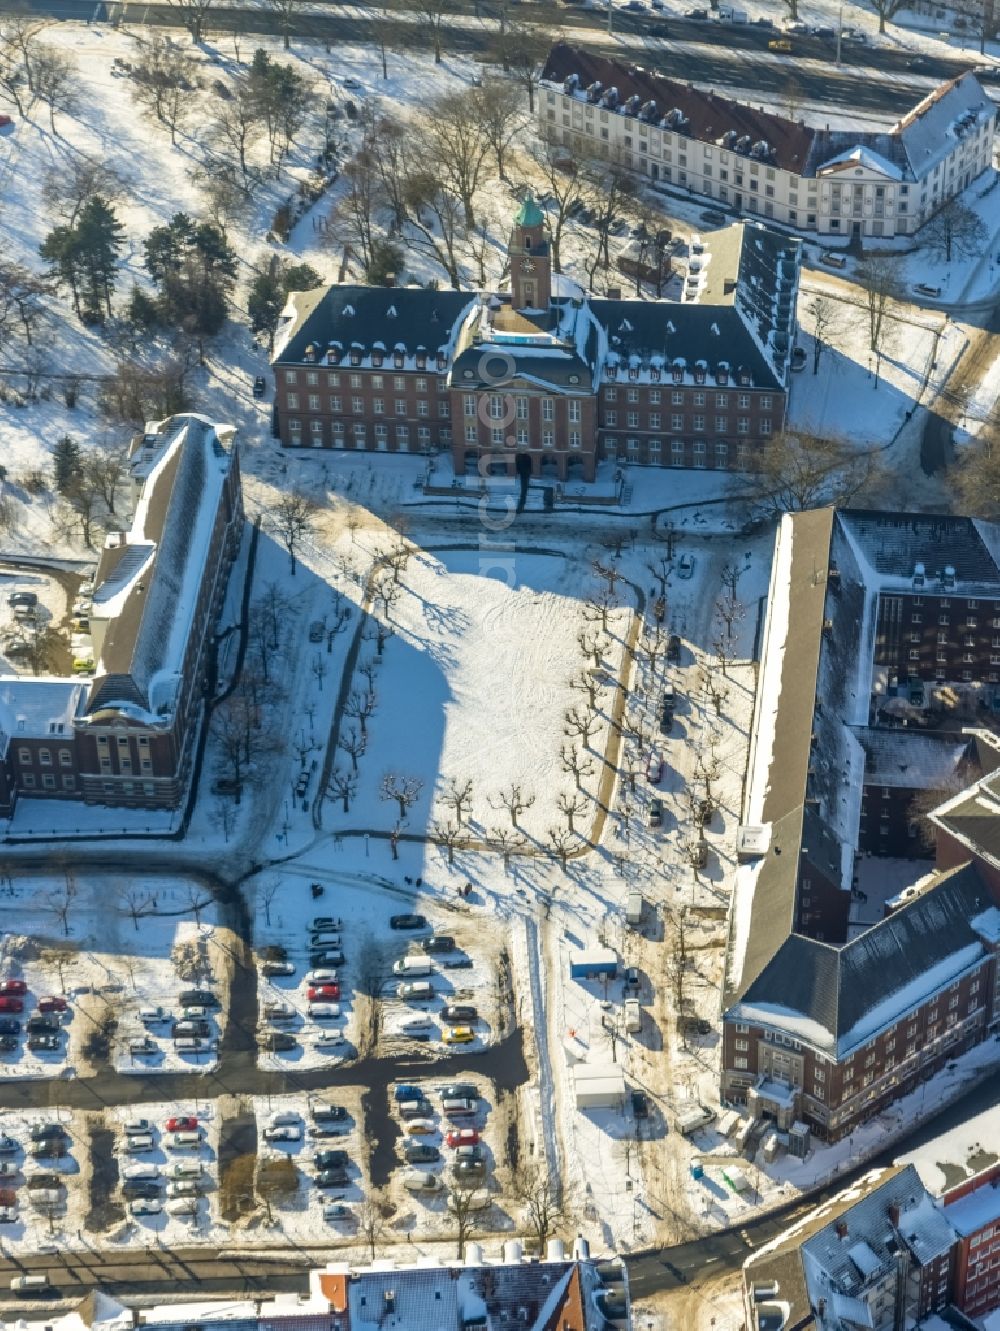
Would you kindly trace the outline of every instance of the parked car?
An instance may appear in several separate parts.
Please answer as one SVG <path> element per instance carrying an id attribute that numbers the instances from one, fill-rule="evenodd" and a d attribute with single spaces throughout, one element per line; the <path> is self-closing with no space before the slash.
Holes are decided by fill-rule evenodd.
<path id="1" fill-rule="evenodd" d="M 443 1020 L 450 1023 L 468 1024 L 478 1020 L 478 1014 L 475 1006 L 467 1004 L 454 1004 L 448 1003 L 443 1008 L 441 1014 Z"/>
<path id="2" fill-rule="evenodd" d="M 175 1051 L 179 1053 L 207 1053 L 216 1047 L 215 1039 L 204 1037 L 184 1036 L 175 1038 L 173 1042 Z"/>
<path id="3" fill-rule="evenodd" d="M 413 1037 L 428 1036 L 434 1031 L 434 1024 L 429 1014 L 411 1017 L 402 1021 L 398 1028 L 400 1034 Z"/>
<path id="4" fill-rule="evenodd" d="M 780 53 L 792 54 L 794 50 L 793 43 L 787 38 L 775 38 L 768 41 L 768 49 L 773 52 Z"/>
<path id="5" fill-rule="evenodd" d="M 444 1086 L 440 1089 L 441 1099 L 478 1099 L 480 1094 L 479 1089 L 473 1083 L 452 1083 Z"/>
<path id="6" fill-rule="evenodd" d="M 183 1020 L 174 1023 L 171 1033 L 171 1037 L 175 1042 L 179 1039 L 193 1038 L 207 1039 L 211 1034 L 211 1027 L 208 1021 L 202 1018 Z"/>
<path id="7" fill-rule="evenodd" d="M 295 1009 L 291 1003 L 283 1001 L 266 1002 L 263 1007 L 263 1017 L 273 1022 L 293 1020 L 297 1014 Z"/>
<path id="8" fill-rule="evenodd" d="M 151 1197 L 144 1197 L 130 1202 L 129 1207 L 130 1214 L 135 1217 L 147 1216 L 160 1214 L 163 1210 L 163 1202 L 157 1198 Z"/>
<path id="9" fill-rule="evenodd" d="M 435 991 L 432 983 L 427 980 L 414 980 L 402 982 L 398 985 L 396 993 L 400 999 L 412 1001 L 429 1001 L 435 997 Z"/>
<path id="10" fill-rule="evenodd" d="M 295 1125 L 300 1124 L 302 1120 L 300 1114 L 294 1111 L 277 1111 L 269 1114 L 268 1123 L 268 1127 L 276 1127 L 286 1125 Z"/>
<path id="11" fill-rule="evenodd" d="M 260 1047 L 266 1051 L 273 1052 L 287 1052 L 297 1047 L 297 1040 L 290 1032 L 270 1031 L 264 1033 L 260 1038 Z"/>
<path id="12" fill-rule="evenodd" d="M 297 1142 L 302 1140 L 304 1135 L 302 1126 L 298 1125 L 285 1124 L 278 1126 L 265 1128 L 262 1135 L 265 1142 Z"/>
<path id="13" fill-rule="evenodd" d="M 66 998 L 59 996 L 47 996 L 39 997 L 38 1004 L 38 1011 L 42 1013 L 51 1013 L 64 1012 L 68 1010 L 68 1004 Z"/>
<path id="14" fill-rule="evenodd" d="M 160 1184 L 154 1181 L 132 1180 L 125 1180 L 122 1190 L 125 1198 L 131 1200 L 160 1200 L 161 1192 Z"/>
<path id="15" fill-rule="evenodd" d="M 661 734 L 669 734 L 673 728 L 674 720 L 674 707 L 664 699 L 661 704 L 659 729 Z"/>
<path id="16" fill-rule="evenodd" d="M 829 267 L 837 269 L 845 269 L 847 261 L 844 255 L 833 252 L 825 251 L 820 254 L 820 262 Z"/>
<path id="17" fill-rule="evenodd" d="M 198 1119 L 194 1116 L 172 1116 L 167 1119 L 164 1126 L 166 1131 L 171 1132 L 200 1132 L 200 1127 Z"/>
<path id="18" fill-rule="evenodd" d="M 310 986 L 307 991 L 307 999 L 311 1002 L 317 1001 L 336 1000 L 340 999 L 340 985 L 336 983 L 325 984 Z"/>
<path id="19" fill-rule="evenodd" d="M 310 952 L 310 968 L 339 967 L 343 965 L 345 960 L 344 953 L 339 949 L 327 949 Z"/>
<path id="20" fill-rule="evenodd" d="M 941 286 L 924 283 L 919 283 L 915 285 L 914 290 L 919 294 L 931 298 L 937 298 L 941 296 L 942 289 Z"/>
<path id="21" fill-rule="evenodd" d="M 648 825 L 652 828 L 656 828 L 662 826 L 664 810 L 663 801 L 658 798 L 654 798 L 650 803 L 648 814 Z"/>
<path id="22" fill-rule="evenodd" d="M 451 1128 L 445 1136 L 446 1145 L 452 1148 L 478 1144 L 481 1139 L 478 1129 L 472 1128 Z"/>
<path id="23" fill-rule="evenodd" d="M 463 1181 L 471 1179 L 482 1179 L 487 1171 L 486 1159 L 471 1158 L 465 1157 L 454 1161 L 452 1168 L 456 1179 Z"/>
<path id="24" fill-rule="evenodd" d="M 708 11 L 700 8 L 695 8 L 685 12 L 684 17 L 691 20 L 704 21 L 708 19 Z"/>
<path id="25" fill-rule="evenodd" d="M 679 661 L 681 656 L 681 640 L 678 634 L 674 633 L 669 635 L 666 654 L 667 660 L 675 663 Z"/>
<path id="26" fill-rule="evenodd" d="M 41 1140 L 33 1140 L 28 1147 L 29 1153 L 33 1158 L 58 1158 L 67 1154 L 67 1149 L 65 1141 L 62 1137 L 51 1137 Z"/>
<path id="27" fill-rule="evenodd" d="M 340 1169 L 348 1167 L 351 1162 L 350 1157 L 346 1151 L 341 1149 L 326 1149 L 317 1151 L 314 1157 L 314 1164 L 317 1170 Z"/>
<path id="28" fill-rule="evenodd" d="M 342 938 L 340 932 L 327 930 L 310 933 L 309 947 L 313 949 L 326 948 L 342 948 Z"/>
<path id="29" fill-rule="evenodd" d="M 19 1150 L 20 1146 L 17 1140 L 6 1134 L 0 1133 L 0 1155 L 7 1154 L 13 1154 Z"/>
<path id="30" fill-rule="evenodd" d="M 266 382 L 264 376 L 258 375 L 254 377 L 253 388 L 253 397 L 256 399 L 262 398 L 266 391 Z"/>
<path id="31" fill-rule="evenodd" d="M 335 969 L 318 969 L 307 972 L 305 978 L 306 984 L 318 984 L 337 983 L 339 972 Z"/>
<path id="32" fill-rule="evenodd" d="M 0 1018 L 0 1035 L 16 1035 L 20 1033 L 21 1029 L 21 1022 L 15 1018 Z"/>
<path id="33" fill-rule="evenodd" d="M 411 1164 L 424 1163 L 433 1163 L 440 1159 L 441 1153 L 438 1147 L 420 1141 L 406 1141 L 403 1147 L 403 1154 L 406 1161 Z"/>
<path id="34" fill-rule="evenodd" d="M 16 591 L 8 596 L 8 606 L 13 609 L 23 608 L 24 609 L 34 609 L 38 603 L 38 599 L 37 594 L 29 591 Z"/>
<path id="35" fill-rule="evenodd" d="M 343 1169 L 320 1170 L 314 1177 L 314 1185 L 321 1188 L 343 1188 L 349 1185 L 349 1177 Z"/>
<path id="36" fill-rule="evenodd" d="M 722 226 L 726 224 L 727 219 L 724 213 L 715 209 L 708 209 L 701 212 L 699 216 L 702 223 L 709 226 Z"/>
<path id="37" fill-rule="evenodd" d="M 173 1198 L 166 1203 L 166 1209 L 167 1213 L 174 1216 L 189 1217 L 196 1215 L 199 1208 L 200 1198 L 196 1196 Z"/>
<path id="38" fill-rule="evenodd" d="M 26 1029 L 29 1033 L 40 1034 L 54 1034 L 59 1032 L 60 1024 L 56 1018 L 46 1015 L 32 1015 L 26 1023 Z"/>
<path id="39" fill-rule="evenodd" d="M 336 1020 L 341 1016 L 341 1008 L 339 1003 L 322 1001 L 310 1003 L 308 1007 L 308 1014 L 310 1018 L 321 1021 Z"/>
<path id="40" fill-rule="evenodd" d="M 61 1041 L 59 1036 L 55 1034 L 31 1034 L 27 1040 L 27 1048 L 34 1052 L 54 1052 L 61 1049 Z"/>
<path id="41" fill-rule="evenodd" d="M 437 1130 L 436 1124 L 433 1119 L 425 1118 L 418 1118 L 407 1122 L 404 1126 L 404 1132 L 410 1136 L 421 1136 L 434 1134 Z"/>
<path id="42" fill-rule="evenodd" d="M 428 927 L 428 922 L 424 916 L 419 914 L 408 913 L 390 916 L 390 927 L 395 930 L 418 930 Z"/>
<path id="43" fill-rule="evenodd" d="M 318 1032 L 312 1039 L 312 1047 L 318 1050 L 330 1050 L 346 1044 L 346 1037 L 342 1031 L 332 1030 Z"/>
<path id="44" fill-rule="evenodd" d="M 428 954 L 443 953 L 453 951 L 456 945 L 454 937 L 442 934 L 434 934 L 422 940 L 420 945 L 423 951 Z"/>
<path id="45" fill-rule="evenodd" d="M 413 1099 L 400 1101 L 396 1105 L 403 1120 L 427 1117 L 434 1112 L 431 1103 L 420 1094 Z"/>
<path id="46" fill-rule="evenodd" d="M 461 1097 L 459 1098 L 443 1098 L 442 1103 L 443 1112 L 450 1117 L 458 1117 L 476 1114 L 478 1108 L 478 1098 Z"/>
<path id="47" fill-rule="evenodd" d="M 487 1189 L 476 1189 L 470 1193 L 463 1190 L 462 1195 L 462 1207 L 466 1210 L 477 1211 L 486 1209 L 492 1205 L 492 1196 Z M 458 1204 L 454 1193 L 449 1195 L 447 1204 L 450 1211 L 456 1211 Z"/>
<path id="48" fill-rule="evenodd" d="M 127 1137 L 124 1144 L 124 1151 L 129 1154 L 139 1154 L 154 1150 L 156 1146 L 155 1138 L 150 1134 L 134 1134 Z"/>
<path id="49" fill-rule="evenodd" d="M 26 994 L 28 989 L 27 983 L 22 979 L 6 979 L 0 982 L 0 995 L 11 995 L 22 996 Z"/>
<path id="50" fill-rule="evenodd" d="M 179 1004 L 183 1007 L 196 1005 L 210 1007 L 219 1007 L 219 998 L 211 991 L 200 989 L 192 989 L 181 992 L 178 997 Z"/>
<path id="51" fill-rule="evenodd" d="M 285 977 L 294 975 L 296 968 L 294 963 L 290 961 L 277 961 L 273 960 L 264 962 L 262 966 L 262 973 L 266 978 Z"/>
<path id="52" fill-rule="evenodd" d="M 445 1185 L 438 1174 L 417 1170 L 409 1170 L 403 1175 L 402 1184 L 405 1189 L 412 1193 L 434 1192 L 441 1191 Z"/>
<path id="53" fill-rule="evenodd" d="M 348 1219 L 352 1214 L 350 1208 L 343 1203 L 340 1202 L 324 1203 L 322 1211 L 324 1222 L 333 1223 Z"/>
<path id="54" fill-rule="evenodd" d="M 139 1018 L 142 1023 L 151 1025 L 163 1023 L 171 1019 L 171 1014 L 159 1005 L 154 1007 L 143 1007 L 139 1009 Z"/>
<path id="55" fill-rule="evenodd" d="M 686 552 L 680 556 L 678 563 L 678 576 L 683 579 L 689 579 L 692 577 L 695 563 L 693 555 Z"/>
<path id="56" fill-rule="evenodd" d="M 663 761 L 659 754 L 655 750 L 650 753 L 647 765 L 646 776 L 648 782 L 655 785 L 662 779 L 664 766 Z"/>
<path id="57" fill-rule="evenodd" d="M 322 1120 L 343 1121 L 348 1118 L 346 1107 L 327 1102 L 312 1102 L 310 1106 L 310 1116 L 315 1120 Z"/>
<path id="58" fill-rule="evenodd" d="M 404 1083 L 398 1083 L 394 1090 L 394 1099 L 398 1102 L 402 1100 L 408 1100 L 422 1097 L 422 1093 L 418 1087 Z"/>
<path id="59" fill-rule="evenodd" d="M 179 1131 L 165 1134 L 163 1144 L 168 1150 L 179 1150 L 200 1148 L 202 1141 L 200 1132 L 190 1131 Z"/>
<path id="60" fill-rule="evenodd" d="M 0 1013 L 21 1013 L 24 1009 L 24 1002 L 22 998 L 18 996 L 5 994 L 0 996 Z"/>
<path id="61" fill-rule="evenodd" d="M 446 1026 L 442 1032 L 441 1039 L 445 1045 L 472 1043 L 476 1037 L 474 1030 L 469 1025 Z"/>
<path id="62" fill-rule="evenodd" d="M 324 930 L 338 931 L 342 931 L 343 927 L 343 921 L 340 917 L 320 916 L 313 919 L 310 926 L 310 932 L 316 932 Z"/>
<path id="63" fill-rule="evenodd" d="M 648 1117 L 649 1112 L 649 1108 L 647 1096 L 642 1092 L 634 1089 L 631 1094 L 631 1104 L 633 1115 L 636 1119 L 644 1119 Z"/>

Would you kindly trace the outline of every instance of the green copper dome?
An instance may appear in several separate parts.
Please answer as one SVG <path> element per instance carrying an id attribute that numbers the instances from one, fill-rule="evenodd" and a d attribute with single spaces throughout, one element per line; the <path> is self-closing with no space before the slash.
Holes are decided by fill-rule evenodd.
<path id="1" fill-rule="evenodd" d="M 531 193 L 528 193 L 520 206 L 514 219 L 515 225 L 527 227 L 534 227 L 544 224 L 543 213 L 535 201 Z"/>

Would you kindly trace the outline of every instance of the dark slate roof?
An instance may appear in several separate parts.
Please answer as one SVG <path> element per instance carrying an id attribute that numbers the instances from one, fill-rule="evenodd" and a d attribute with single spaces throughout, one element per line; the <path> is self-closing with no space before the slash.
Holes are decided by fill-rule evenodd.
<path id="1" fill-rule="evenodd" d="M 741 996 L 741 1007 L 776 1007 L 811 1024 L 801 1030 L 802 1038 L 841 1056 L 927 997 L 929 984 L 939 989 L 948 981 L 934 970 L 953 961 L 956 974 L 971 964 L 968 958 L 984 951 L 983 941 L 969 921 L 993 904 L 988 889 L 973 864 L 966 864 L 942 876 L 940 881 L 841 948 L 792 934 Z"/>
<path id="2" fill-rule="evenodd" d="M 466 346 L 455 359 L 451 377 L 451 384 L 457 388 L 495 388 L 497 380 L 482 377 L 490 372 L 490 347 L 495 345 L 500 372 L 514 382 L 525 379 L 571 392 L 592 391 L 598 358 L 599 329 L 593 319 L 589 319 L 586 335 L 583 339 L 583 355 L 578 354 L 575 341 L 545 350 L 524 350 L 515 342 L 498 340 L 494 345 L 487 336 Z M 544 333 L 556 333 L 565 315 L 573 317 L 572 301 L 555 300 L 549 312 L 519 316 L 526 327 L 533 327 Z M 576 311 L 576 318 L 589 318 L 585 307 Z M 515 367 L 512 374 L 508 367 L 512 361 Z M 499 301 L 505 308 L 510 302 Z"/>
<path id="3" fill-rule="evenodd" d="M 459 316 L 476 298 L 472 293 L 405 287 L 382 287 L 340 284 L 293 296 L 297 316 L 274 359 L 275 364 L 303 363 L 305 349 L 313 343 L 323 355 L 329 342 L 340 341 L 346 353 L 355 342 L 369 351 L 376 342 L 382 342 L 389 353 L 398 344 L 404 344 L 410 357 L 421 347 L 432 357 L 440 346 L 448 344 Z"/>
<path id="4" fill-rule="evenodd" d="M 1000 595 L 1000 565 L 995 554 L 998 533 L 994 526 L 968 517 L 863 511 L 851 511 L 840 515 L 841 519 L 875 571 L 884 576 L 910 580 L 916 563 L 924 563 L 928 592 L 940 592 L 941 588 L 931 584 L 947 566 L 954 567 L 957 579 L 956 595 L 963 594 L 962 584 L 992 584 L 992 595 Z"/>
<path id="5" fill-rule="evenodd" d="M 552 48 L 543 71 L 542 79 L 559 84 L 575 73 L 582 91 L 595 82 L 618 89 L 619 106 L 635 94 L 642 102 L 655 101 L 661 116 L 678 109 L 690 123 L 683 133 L 704 142 L 718 143 L 727 131 L 770 145 L 774 153 L 766 162 L 802 174 L 807 166 L 816 131 L 798 122 L 658 74 L 650 70 L 617 62 L 585 49 L 559 43 Z"/>

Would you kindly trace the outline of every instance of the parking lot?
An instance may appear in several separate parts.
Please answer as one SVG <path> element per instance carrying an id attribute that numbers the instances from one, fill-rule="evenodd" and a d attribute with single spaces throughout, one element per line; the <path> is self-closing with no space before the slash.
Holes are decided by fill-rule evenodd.
<path id="1" fill-rule="evenodd" d="M 89 632 L 89 573 L 49 572 L 43 569 L 21 568 L 0 564 L 0 673 L 32 674 L 38 665 L 47 673 L 66 676 L 72 673 L 83 675 L 92 673 L 93 650 Z"/>

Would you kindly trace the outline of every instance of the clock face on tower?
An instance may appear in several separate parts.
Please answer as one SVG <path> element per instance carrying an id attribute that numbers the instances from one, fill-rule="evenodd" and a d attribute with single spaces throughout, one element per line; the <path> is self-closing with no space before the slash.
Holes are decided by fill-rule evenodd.
<path id="1" fill-rule="evenodd" d="M 522 271 L 526 273 L 530 273 L 534 271 L 535 266 L 534 261 L 530 258 L 525 258 L 521 264 Z"/>

